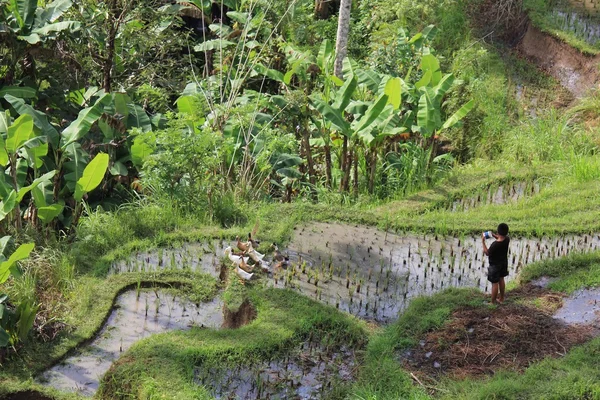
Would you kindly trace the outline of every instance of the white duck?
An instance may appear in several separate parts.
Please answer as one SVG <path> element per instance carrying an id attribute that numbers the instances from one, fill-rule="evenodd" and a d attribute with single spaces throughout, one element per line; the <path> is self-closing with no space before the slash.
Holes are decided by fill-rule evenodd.
<path id="1" fill-rule="evenodd" d="M 244 280 L 249 280 L 252 278 L 253 274 L 254 273 L 248 273 L 244 271 L 238 266 L 236 268 L 236 272 L 240 278 L 241 278 Z"/>
<path id="2" fill-rule="evenodd" d="M 249 259 L 249 257 L 245 257 L 239 256 L 232 254 L 232 249 L 229 245 L 224 251 L 224 254 L 228 256 L 228 257 L 232 262 L 238 266 L 242 263 L 242 259 L 246 263 Z"/>
<path id="3" fill-rule="evenodd" d="M 264 254 L 262 254 L 256 251 L 253 247 L 251 243 L 249 241 L 248 245 L 249 244 L 247 251 L 248 256 L 254 261 L 257 263 L 261 263 L 264 257 Z"/>

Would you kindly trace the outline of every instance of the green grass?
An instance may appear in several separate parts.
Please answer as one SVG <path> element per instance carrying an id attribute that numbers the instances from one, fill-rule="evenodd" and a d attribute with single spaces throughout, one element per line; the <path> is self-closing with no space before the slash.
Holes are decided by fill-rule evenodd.
<path id="1" fill-rule="evenodd" d="M 359 351 L 367 342 L 367 332 L 365 323 L 289 290 L 255 288 L 248 291 L 250 298 L 257 309 L 257 318 L 250 324 L 235 330 L 218 330 L 196 329 L 152 336 L 134 345 L 111 369 L 103 381 L 100 396 L 106 398 L 166 398 L 197 399 L 210 398 L 208 390 L 193 383 L 193 366 L 200 365 L 204 368 L 210 368 L 243 365 L 250 366 L 260 360 L 271 360 L 300 345 L 310 337 L 332 343 L 345 344 Z"/>
<path id="2" fill-rule="evenodd" d="M 483 306 L 483 298 L 480 292 L 474 289 L 450 289 L 430 297 L 423 297 L 413 300 L 407 310 L 400 316 L 399 320 L 371 338 L 368 346 L 364 364 L 358 381 L 352 390 L 356 397 L 366 399 L 382 399 L 429 398 L 420 387 L 414 385 L 410 376 L 401 366 L 398 359 L 401 350 L 416 345 L 421 337 L 427 332 L 440 327 L 446 322 L 454 310 L 462 306 Z"/>
<path id="3" fill-rule="evenodd" d="M 398 361 L 399 350 L 415 346 L 425 333 L 442 327 L 454 310 L 464 306 L 482 306 L 482 296 L 477 290 L 450 289 L 438 294 L 414 300 L 398 321 L 371 338 L 359 380 L 353 389 L 354 397 L 364 399 L 430 398 L 421 388 L 415 384 L 406 371 L 402 369 Z M 549 358 L 534 364 L 523 373 L 500 371 L 492 377 L 458 381 L 444 379 L 436 387 L 436 397 L 447 399 L 600 399 L 600 362 L 600 339 L 595 339 L 570 351 L 564 358 Z M 526 266 L 521 274 L 521 283 L 542 276 L 558 277 L 550 288 L 568 293 L 582 287 L 600 285 L 600 251 L 590 254 L 570 256 L 555 260 L 541 262 Z"/>
<path id="4" fill-rule="evenodd" d="M 12 378 L 22 380 L 28 380 L 70 354 L 80 345 L 89 341 L 97 334 L 108 317 L 117 295 L 128 289 L 134 289 L 140 282 L 147 286 L 175 287 L 182 295 L 193 301 L 207 301 L 215 296 L 217 289 L 216 281 L 208 275 L 179 271 L 166 271 L 152 274 L 129 273 L 114 275 L 103 279 L 87 277 L 82 277 L 77 280 L 75 288 L 71 291 L 65 305 L 66 314 L 54 316 L 59 318 L 67 324 L 68 328 L 64 331 L 51 343 L 45 343 L 37 341 L 29 341 L 24 348 L 19 351 L 18 356 L 8 360 L 0 371 L 0 381 Z"/>

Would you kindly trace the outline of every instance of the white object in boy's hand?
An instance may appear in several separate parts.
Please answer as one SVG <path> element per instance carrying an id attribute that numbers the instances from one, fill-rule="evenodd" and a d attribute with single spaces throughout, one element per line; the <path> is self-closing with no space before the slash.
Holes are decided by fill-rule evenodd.
<path id="1" fill-rule="evenodd" d="M 493 232 L 491 231 L 488 231 L 484 232 L 484 235 L 485 239 L 489 239 L 493 238 Z"/>

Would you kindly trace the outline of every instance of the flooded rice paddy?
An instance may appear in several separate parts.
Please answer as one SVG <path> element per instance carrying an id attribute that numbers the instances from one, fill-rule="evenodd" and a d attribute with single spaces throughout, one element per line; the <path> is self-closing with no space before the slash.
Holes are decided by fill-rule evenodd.
<path id="1" fill-rule="evenodd" d="M 296 229 L 288 248 L 281 251 L 291 259 L 286 269 L 278 269 L 268 276 L 269 285 L 280 288 L 290 288 L 319 301 L 365 319 L 385 323 L 392 321 L 405 309 L 412 298 L 435 293 L 450 287 L 476 287 L 482 290 L 490 290 L 486 277 L 487 259 L 483 254 L 480 236 L 448 237 L 425 235 L 387 233 L 374 228 L 333 223 L 313 223 Z M 152 271 L 163 268 L 175 268 L 190 269 L 218 276 L 223 250 L 230 242 L 216 240 L 208 244 L 190 244 L 178 249 L 164 249 L 157 252 L 139 253 L 134 258 L 114 265 L 113 272 L 134 271 Z M 568 235 L 555 238 L 512 238 L 509 255 L 509 280 L 514 279 L 524 265 L 541 260 L 564 256 L 574 252 L 592 251 L 600 247 L 600 235 Z"/>
<path id="2" fill-rule="evenodd" d="M 462 198 L 454 201 L 450 209 L 453 211 L 466 211 L 481 205 L 490 204 L 503 204 L 515 202 L 528 196 L 532 196 L 540 193 L 541 187 L 540 183 L 536 181 L 537 182 L 520 182 L 488 188 L 488 190 L 476 196 Z"/>
<path id="3" fill-rule="evenodd" d="M 400 311 L 404 310 L 412 298 L 422 295 L 429 295 L 451 287 L 476 287 L 482 290 L 489 290 L 489 284 L 486 278 L 487 260 L 483 253 L 480 237 L 443 237 L 434 235 L 392 234 L 370 228 L 318 223 L 297 230 L 289 247 L 290 257 L 295 262 L 275 284 L 291 287 L 305 294 L 362 318 L 385 322 L 395 319 Z M 511 239 L 509 254 L 509 280 L 513 279 L 525 265 L 536 261 L 564 256 L 570 253 L 592 250 L 600 248 L 600 237 L 596 235 L 566 236 L 557 239 L 541 238 L 522 239 L 518 238 Z"/>
<path id="4" fill-rule="evenodd" d="M 596 45 L 600 40 L 600 18 L 597 14 L 593 14 L 582 12 L 576 10 L 560 9 L 556 9 L 552 12 L 551 16 L 553 23 L 562 30 L 568 31 L 573 33 L 590 45 Z"/>
<path id="5" fill-rule="evenodd" d="M 327 348 L 326 346 L 308 341 L 299 348 L 284 358 L 260 363 L 250 366 L 241 366 L 231 369 L 204 369 L 200 367 L 196 368 L 195 373 L 197 383 L 206 387 L 216 399 L 250 399 L 265 398 L 284 399 L 288 398 L 297 399 L 321 399 L 330 391 L 331 387 L 342 382 L 351 382 L 355 376 L 356 358 L 353 350 L 344 346 L 337 348 Z"/>
<path id="6" fill-rule="evenodd" d="M 161 290 L 151 291 L 141 291 L 131 290 L 120 295 L 116 300 L 114 309 L 101 331 L 91 343 L 44 373 L 40 380 L 42 384 L 64 391 L 75 392 L 87 396 L 92 396 L 98 388 L 100 380 L 104 374 L 119 357 L 136 342 L 150 335 L 175 330 L 186 330 L 193 326 L 219 328 L 223 323 L 223 304 L 219 297 L 210 302 L 195 304 Z"/>

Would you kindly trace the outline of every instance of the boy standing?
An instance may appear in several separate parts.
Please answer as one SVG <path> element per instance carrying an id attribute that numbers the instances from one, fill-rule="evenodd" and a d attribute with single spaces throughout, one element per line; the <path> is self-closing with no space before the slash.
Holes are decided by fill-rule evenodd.
<path id="1" fill-rule="evenodd" d="M 492 304 L 503 303 L 505 298 L 505 282 L 504 278 L 508 275 L 508 248 L 510 240 L 508 236 L 509 227 L 504 222 L 498 225 L 497 234 L 492 234 L 496 240 L 487 248 L 485 240 L 485 234 L 482 234 L 483 251 L 489 258 L 488 280 L 492 283 Z"/>

